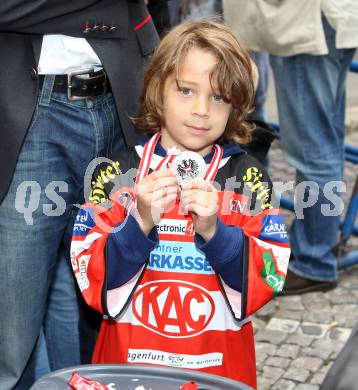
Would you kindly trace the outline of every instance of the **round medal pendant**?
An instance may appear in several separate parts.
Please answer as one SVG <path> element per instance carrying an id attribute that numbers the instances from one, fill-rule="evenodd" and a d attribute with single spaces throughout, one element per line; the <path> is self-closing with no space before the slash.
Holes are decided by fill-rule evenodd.
<path id="1" fill-rule="evenodd" d="M 191 180 L 205 177 L 206 169 L 206 165 L 205 161 L 203 157 L 197 153 L 190 151 L 184 151 L 175 157 L 172 162 L 171 166 L 175 173 L 178 179 L 185 180 Z"/>

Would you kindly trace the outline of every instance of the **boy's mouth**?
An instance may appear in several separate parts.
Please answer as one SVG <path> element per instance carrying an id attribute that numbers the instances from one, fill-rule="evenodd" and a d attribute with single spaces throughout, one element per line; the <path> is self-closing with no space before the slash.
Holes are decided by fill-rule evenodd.
<path id="1" fill-rule="evenodd" d="M 190 132 L 198 134 L 204 133 L 210 130 L 209 129 L 208 127 L 199 126 L 195 126 L 190 124 L 186 124 L 186 126 L 189 130 Z"/>

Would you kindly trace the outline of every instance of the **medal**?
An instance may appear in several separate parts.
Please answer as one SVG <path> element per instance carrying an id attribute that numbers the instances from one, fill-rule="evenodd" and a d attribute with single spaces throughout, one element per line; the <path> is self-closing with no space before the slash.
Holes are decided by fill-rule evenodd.
<path id="1" fill-rule="evenodd" d="M 197 153 L 190 151 L 185 151 L 175 156 L 171 164 L 171 167 L 174 171 L 178 179 L 183 180 L 191 180 L 200 178 L 204 178 L 206 173 L 207 167 L 203 157 Z"/>
<path id="2" fill-rule="evenodd" d="M 174 170 L 178 179 L 183 180 L 202 178 L 209 182 L 213 181 L 219 168 L 220 162 L 223 156 L 223 150 L 222 146 L 215 144 L 214 147 L 214 154 L 208 167 L 206 165 L 205 161 L 202 156 L 195 152 L 189 151 L 182 152 L 175 156 L 178 151 L 176 148 L 171 148 L 167 156 L 163 158 L 154 170 L 158 170 L 162 168 L 170 165 Z M 135 195 L 135 186 L 148 174 L 155 147 L 160 137 L 160 132 L 156 132 L 144 146 L 136 178 L 134 190 L 134 197 Z M 129 214 L 135 206 L 135 198 L 131 200 L 126 213 Z"/>

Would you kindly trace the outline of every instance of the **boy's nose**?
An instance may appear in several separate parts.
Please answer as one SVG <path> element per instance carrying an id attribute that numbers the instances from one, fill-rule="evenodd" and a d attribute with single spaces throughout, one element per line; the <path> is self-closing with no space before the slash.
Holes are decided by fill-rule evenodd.
<path id="1" fill-rule="evenodd" d="M 209 116 L 209 112 L 210 108 L 209 106 L 209 102 L 207 98 L 203 96 L 198 96 L 195 100 L 193 106 L 192 113 L 197 115 L 200 116 Z"/>

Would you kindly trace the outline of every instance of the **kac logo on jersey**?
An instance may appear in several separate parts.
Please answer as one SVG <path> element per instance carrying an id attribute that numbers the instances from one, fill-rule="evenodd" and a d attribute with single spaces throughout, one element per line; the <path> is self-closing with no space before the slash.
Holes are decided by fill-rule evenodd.
<path id="1" fill-rule="evenodd" d="M 191 337 L 203 332 L 210 322 L 215 312 L 215 305 L 213 300 L 208 291 L 195 284 L 187 282 L 174 280 L 163 280 L 146 283 L 134 294 L 132 306 L 133 312 L 138 321 L 146 328 L 167 337 L 183 338 L 187 337 Z"/>

